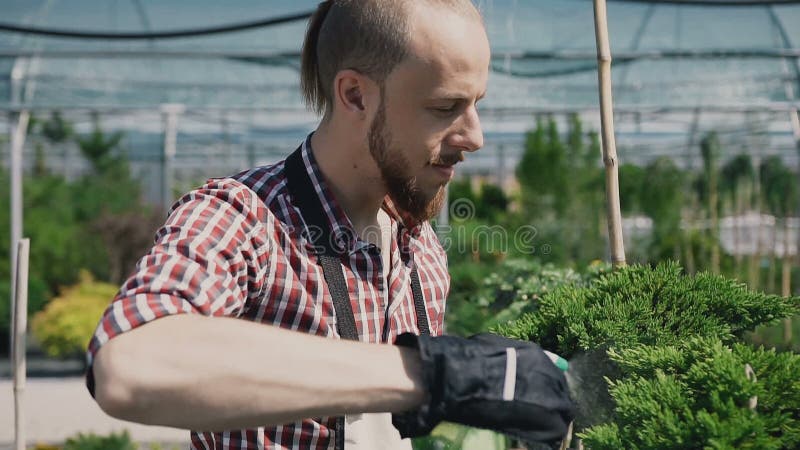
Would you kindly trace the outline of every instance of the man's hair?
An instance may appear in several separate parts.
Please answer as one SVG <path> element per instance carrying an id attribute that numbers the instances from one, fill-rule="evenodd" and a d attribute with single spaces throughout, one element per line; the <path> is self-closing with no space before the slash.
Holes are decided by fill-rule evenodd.
<path id="1" fill-rule="evenodd" d="M 381 86 L 391 71 L 407 56 L 409 37 L 407 19 L 408 4 L 412 1 L 447 6 L 463 14 L 481 19 L 470 0 L 328 0 L 321 2 L 309 22 L 302 51 L 301 70 L 301 88 L 306 104 L 318 113 L 331 114 L 333 101 L 333 82 L 339 70 L 352 69 L 369 77 Z"/>

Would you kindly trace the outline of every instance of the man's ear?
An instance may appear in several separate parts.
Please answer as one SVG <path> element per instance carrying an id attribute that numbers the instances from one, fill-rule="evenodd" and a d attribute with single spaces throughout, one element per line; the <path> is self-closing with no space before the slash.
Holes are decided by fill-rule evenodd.
<path id="1" fill-rule="evenodd" d="M 350 69 L 339 71 L 334 81 L 334 99 L 336 106 L 349 113 L 353 113 L 365 118 L 365 114 L 368 103 L 368 98 L 374 90 L 374 83 L 369 78 L 354 70 Z"/>

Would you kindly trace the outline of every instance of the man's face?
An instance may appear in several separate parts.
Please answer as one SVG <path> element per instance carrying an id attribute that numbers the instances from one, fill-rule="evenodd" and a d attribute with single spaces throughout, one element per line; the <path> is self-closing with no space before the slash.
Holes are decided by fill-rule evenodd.
<path id="1" fill-rule="evenodd" d="M 453 178 L 455 164 L 464 159 L 464 152 L 474 151 L 483 146 L 483 138 L 475 103 L 485 94 L 490 61 L 489 45 L 482 25 L 475 19 L 462 16 L 447 8 L 416 5 L 411 7 L 409 24 L 411 39 L 409 56 L 392 71 L 383 86 L 381 104 L 372 121 L 368 137 L 370 151 L 380 170 L 390 197 L 397 206 L 421 221 L 434 217 L 441 208 L 447 183 Z"/>

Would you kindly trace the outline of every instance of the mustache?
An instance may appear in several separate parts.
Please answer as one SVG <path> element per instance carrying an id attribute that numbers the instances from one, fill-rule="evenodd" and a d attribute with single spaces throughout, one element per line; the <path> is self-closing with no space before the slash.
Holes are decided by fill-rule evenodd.
<path id="1" fill-rule="evenodd" d="M 459 162 L 464 161 L 464 155 L 462 151 L 458 153 L 450 154 L 441 154 L 435 159 L 430 163 L 433 165 L 438 165 L 451 166 Z"/>

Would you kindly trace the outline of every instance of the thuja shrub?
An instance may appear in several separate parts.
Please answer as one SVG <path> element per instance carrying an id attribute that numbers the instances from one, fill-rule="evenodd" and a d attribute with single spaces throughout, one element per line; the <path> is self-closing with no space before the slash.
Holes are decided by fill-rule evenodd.
<path id="1" fill-rule="evenodd" d="M 78 357 L 82 356 L 101 316 L 118 290 L 117 286 L 106 283 L 95 281 L 88 271 L 83 270 L 80 274 L 81 281 L 75 285 L 64 288 L 60 296 L 54 299 L 41 311 L 34 316 L 31 329 L 34 336 L 41 345 L 42 349 L 50 356 L 61 358 Z"/>
<path id="2" fill-rule="evenodd" d="M 692 337 L 715 337 L 727 343 L 759 325 L 771 323 L 781 318 L 792 316 L 800 310 L 800 297 L 787 298 L 750 291 L 743 283 L 705 272 L 689 277 L 676 262 L 666 262 L 654 267 L 635 265 L 601 275 L 588 286 L 565 285 L 542 296 L 535 305 L 535 310 L 510 323 L 495 327 L 494 331 L 505 336 L 538 342 L 545 348 L 555 351 L 568 358 L 581 351 L 607 347 L 628 348 L 638 344 L 657 345 L 672 345 Z"/>
<path id="3" fill-rule="evenodd" d="M 773 350 L 756 349 L 740 344 L 728 346 L 716 338 L 692 338 L 676 345 L 638 345 L 625 349 L 608 351 L 608 356 L 618 365 L 623 377 L 609 383 L 611 396 L 616 404 L 614 421 L 592 427 L 579 435 L 586 447 L 593 450 L 630 449 L 637 450 L 706 448 L 711 449 L 749 448 L 754 449 L 800 449 L 800 383 L 797 376 L 800 371 L 800 356 L 789 353 L 777 353 Z M 753 372 L 748 375 L 745 366 L 752 368 Z"/>

